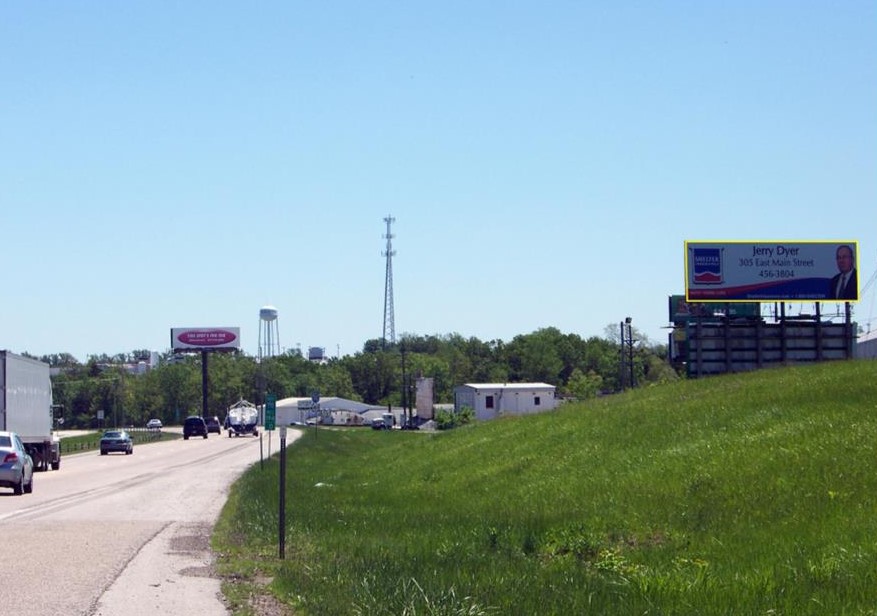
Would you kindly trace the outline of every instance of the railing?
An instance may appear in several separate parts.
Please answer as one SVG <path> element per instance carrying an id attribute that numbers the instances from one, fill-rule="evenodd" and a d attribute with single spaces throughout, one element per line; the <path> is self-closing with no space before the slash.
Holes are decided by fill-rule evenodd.
<path id="1" fill-rule="evenodd" d="M 60 444 L 61 454 L 73 453 L 100 449 L 100 438 L 103 433 L 101 430 L 85 437 L 72 437 L 61 439 Z M 132 428 L 125 430 L 130 434 L 135 445 L 139 443 L 146 443 L 162 440 L 162 431 L 143 428 Z"/>

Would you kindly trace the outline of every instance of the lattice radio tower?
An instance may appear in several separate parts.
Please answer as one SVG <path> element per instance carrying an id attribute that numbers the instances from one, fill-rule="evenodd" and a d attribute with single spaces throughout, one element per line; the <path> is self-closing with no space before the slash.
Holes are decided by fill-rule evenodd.
<path id="1" fill-rule="evenodd" d="M 386 224 L 387 230 L 386 234 L 383 236 L 386 240 L 386 250 L 382 252 L 382 256 L 386 257 L 385 295 L 384 302 L 383 334 L 382 343 L 385 347 L 387 343 L 396 344 L 395 334 L 393 292 L 392 261 L 395 252 L 392 248 L 392 239 L 394 236 L 391 232 L 391 225 L 396 220 L 392 216 L 388 216 L 383 219 Z"/>

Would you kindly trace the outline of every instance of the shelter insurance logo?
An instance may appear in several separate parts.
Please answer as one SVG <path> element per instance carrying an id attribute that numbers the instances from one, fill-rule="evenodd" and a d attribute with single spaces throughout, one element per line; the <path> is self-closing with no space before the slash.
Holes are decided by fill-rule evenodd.
<path id="1" fill-rule="evenodd" d="M 693 268 L 693 282 L 696 284 L 723 284 L 722 259 L 721 248 L 692 248 Z"/>

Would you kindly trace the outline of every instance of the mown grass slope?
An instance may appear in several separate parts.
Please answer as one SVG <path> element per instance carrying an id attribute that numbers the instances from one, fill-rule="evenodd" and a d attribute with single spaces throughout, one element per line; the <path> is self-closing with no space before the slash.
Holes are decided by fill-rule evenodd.
<path id="1" fill-rule="evenodd" d="M 278 559 L 279 464 L 276 458 L 250 471 L 235 485 L 214 535 L 223 573 L 237 580 L 271 579 L 270 592 L 304 614 L 877 614 L 877 362 L 829 363 L 674 383 L 574 405 L 540 415 L 485 422 L 444 433 L 386 432 L 359 429 L 310 431 L 288 451 L 286 559 Z M 241 593 L 254 587 L 227 584 L 228 595 L 238 602 L 237 613 L 247 613 Z"/>

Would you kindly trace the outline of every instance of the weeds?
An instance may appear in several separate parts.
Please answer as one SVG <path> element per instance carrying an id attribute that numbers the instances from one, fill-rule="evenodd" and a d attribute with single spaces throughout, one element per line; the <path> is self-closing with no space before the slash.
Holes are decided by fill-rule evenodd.
<path id="1" fill-rule="evenodd" d="M 388 438 L 369 430 L 322 430 L 317 440 L 307 433 L 289 452 L 287 561 L 276 561 L 277 461 L 250 470 L 234 488 L 214 538 L 227 570 L 272 576 L 271 592 L 305 614 L 667 614 L 868 614 L 877 602 L 877 475 L 872 470 L 877 448 L 877 383 L 872 362 L 833 363 L 679 382 L 572 405 L 548 414 L 478 423 L 433 435 L 399 431 Z"/>

